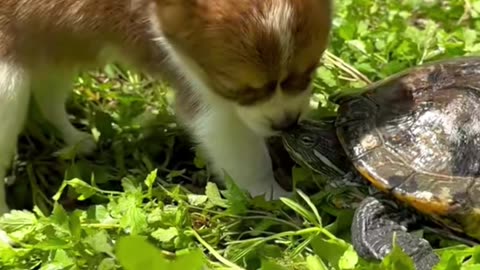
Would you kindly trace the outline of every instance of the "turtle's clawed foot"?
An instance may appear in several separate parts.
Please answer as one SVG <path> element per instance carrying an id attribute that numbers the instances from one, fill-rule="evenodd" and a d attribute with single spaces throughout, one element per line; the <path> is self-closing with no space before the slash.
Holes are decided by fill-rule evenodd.
<path id="1" fill-rule="evenodd" d="M 427 241 L 408 232 L 406 227 L 408 224 L 409 217 L 402 216 L 401 213 L 396 213 L 394 209 L 377 199 L 372 197 L 367 197 L 361 204 L 355 213 L 352 228 L 352 239 L 354 247 L 358 254 L 365 259 L 376 260 L 381 260 L 387 256 L 393 249 L 393 242 L 394 238 L 399 247 L 408 255 L 413 259 L 415 266 L 417 270 L 431 270 L 439 262 L 439 258 L 433 251 L 433 249 Z"/>

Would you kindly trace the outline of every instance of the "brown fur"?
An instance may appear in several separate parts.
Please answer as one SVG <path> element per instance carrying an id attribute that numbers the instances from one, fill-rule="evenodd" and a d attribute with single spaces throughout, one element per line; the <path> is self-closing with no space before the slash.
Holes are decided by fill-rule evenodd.
<path id="1" fill-rule="evenodd" d="M 202 67 L 209 72 L 213 89 L 225 98 L 246 103 L 252 103 L 268 96 L 268 85 L 278 80 L 285 80 L 279 72 L 279 43 L 275 36 L 256 28 L 257 23 L 250 21 L 245 14 L 256 12 L 260 17 L 280 0 L 230 0 L 218 1 L 196 0 L 39 0 L 32 1 L 21 0 L 1 0 L 0 5 L 0 55 L 33 66 L 53 65 L 61 66 L 97 64 L 96 59 L 104 46 L 110 44 L 115 45 L 128 60 L 147 71 L 159 72 L 159 67 L 165 68 L 165 52 L 159 50 L 149 24 L 150 8 L 155 8 L 163 32 Z M 315 60 L 319 58 L 325 47 L 330 25 L 330 2 L 325 0 L 284 0 L 293 3 L 296 16 L 294 21 L 297 31 L 295 35 L 295 57 L 289 67 L 291 76 L 305 77 L 304 73 L 316 64 Z"/>
<path id="2" fill-rule="evenodd" d="M 163 10 L 159 10 L 160 18 L 163 25 L 163 30 L 168 37 L 176 41 L 184 51 L 190 52 L 200 65 L 209 72 L 213 89 L 225 98 L 236 101 L 242 105 L 255 104 L 268 98 L 273 92 L 273 86 L 281 79 L 283 88 L 288 93 L 294 93 L 304 90 L 311 80 L 311 75 L 317 66 L 317 61 L 325 49 L 331 24 L 331 4 L 329 0 L 307 1 L 289 0 L 293 5 L 296 15 L 295 22 L 295 58 L 291 61 L 288 75 L 280 79 L 279 69 L 279 43 L 275 36 L 255 28 L 258 23 L 245 20 L 245 13 L 259 12 L 260 16 L 275 4 L 276 0 L 230 1 L 172 1 L 162 1 Z M 201 106 L 189 88 L 177 92 L 178 113 L 186 118 L 194 116 L 199 110 Z"/>
<path id="3" fill-rule="evenodd" d="M 185 9 L 185 1 L 164 1 L 174 3 L 170 4 L 169 8 L 159 11 L 160 17 L 165 29 L 173 29 L 165 33 L 179 44 L 184 51 L 188 51 L 204 69 L 208 71 L 217 92 L 227 99 L 238 100 L 242 103 L 252 103 L 267 96 L 273 90 L 267 87 L 278 80 L 287 80 L 280 73 L 279 67 L 280 53 L 279 42 L 273 33 L 264 32 L 264 28 L 256 27 L 258 22 L 248 20 L 258 20 L 276 4 L 279 0 L 240 0 L 236 1 L 187 1 L 190 6 Z M 330 28 L 331 12 L 330 1 L 324 0 L 311 1 L 287 0 L 291 2 L 295 11 L 295 45 L 294 52 L 295 58 L 291 61 L 288 72 L 294 77 L 290 80 L 300 80 L 310 73 L 325 49 Z M 256 12 L 257 16 L 245 16 Z"/>
<path id="4" fill-rule="evenodd" d="M 148 23 L 149 18 L 148 7 L 154 5 L 154 1 L 146 0 L 122 0 L 114 1 L 104 0 L 100 1 L 92 0 L 1 0 L 0 5 L 0 57 L 7 58 L 20 63 L 27 69 L 42 69 L 46 67 L 68 68 L 77 67 L 91 67 L 104 63 L 99 63 L 102 51 L 106 47 L 113 46 L 121 56 L 144 71 L 157 73 L 161 70 L 166 71 L 163 61 L 167 58 L 165 52 L 160 50 L 153 40 L 155 38 Z"/>

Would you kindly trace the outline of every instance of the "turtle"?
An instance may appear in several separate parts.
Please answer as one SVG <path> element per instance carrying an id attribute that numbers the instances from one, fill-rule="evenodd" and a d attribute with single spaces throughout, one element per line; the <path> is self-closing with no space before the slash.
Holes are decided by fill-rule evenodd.
<path id="1" fill-rule="evenodd" d="M 478 245 L 480 238 L 480 57 L 463 56 L 423 63 L 392 75 L 362 88 L 333 95 L 330 100 L 338 105 L 336 116 L 316 119 L 307 119 L 282 134 L 283 145 L 293 160 L 334 181 L 355 185 L 362 183 L 371 187 L 354 212 L 351 228 L 352 243 L 357 253 L 363 258 L 369 260 L 381 260 L 391 252 L 395 241 L 404 252 L 411 257 L 416 268 L 422 270 L 431 269 L 440 261 L 430 243 L 425 239 L 411 232 L 419 226 L 431 226 L 447 232 L 446 236 L 462 240 L 470 245 Z"/>

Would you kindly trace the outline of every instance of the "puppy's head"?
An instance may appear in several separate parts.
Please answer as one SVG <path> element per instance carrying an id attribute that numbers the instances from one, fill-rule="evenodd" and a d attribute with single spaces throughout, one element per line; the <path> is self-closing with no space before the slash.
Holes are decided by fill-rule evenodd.
<path id="1" fill-rule="evenodd" d="M 188 79 L 193 82 L 195 89 L 225 100 L 234 108 L 243 122 L 258 134 L 268 136 L 285 129 L 295 123 L 308 107 L 312 75 L 326 47 L 331 25 L 331 4 L 329 0 L 224 0 L 220 1 L 204 0 L 157 0 L 158 24 L 164 38 L 163 42 L 170 50 L 171 54 Z"/>

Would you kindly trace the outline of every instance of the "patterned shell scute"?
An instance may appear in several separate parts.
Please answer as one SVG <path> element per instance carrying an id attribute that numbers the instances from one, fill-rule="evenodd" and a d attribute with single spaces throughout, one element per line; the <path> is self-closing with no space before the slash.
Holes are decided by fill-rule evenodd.
<path id="1" fill-rule="evenodd" d="M 480 238 L 480 81 L 480 57 L 468 57 L 451 60 L 440 61 L 417 67 L 372 85 L 359 96 L 340 103 L 337 129 L 338 135 L 347 154 L 361 174 L 380 189 L 390 192 L 397 198 L 424 213 L 445 220 L 455 217 L 455 221 L 447 226 L 461 228 L 471 235 L 476 233 Z M 475 231 L 467 228 L 472 222 L 476 223 Z"/>
<path id="2" fill-rule="evenodd" d="M 368 98 L 361 97 L 348 103 L 346 103 L 338 109 L 338 118 L 336 122 L 337 130 L 337 134 L 342 145 L 348 145 L 348 147 L 343 147 L 350 158 L 360 157 L 372 149 L 383 144 L 380 135 L 375 130 L 375 122 L 366 122 L 365 119 L 369 119 L 376 116 L 377 108 L 375 104 L 371 102 Z M 369 136 L 362 136 L 368 132 Z"/>
<path id="3" fill-rule="evenodd" d="M 443 217 L 448 216 L 453 216 L 457 213 L 462 213 L 467 209 L 473 209 L 474 205 L 471 203 L 468 192 L 474 181 L 474 178 L 464 177 L 453 177 L 449 176 L 424 173 L 415 173 L 406 179 L 402 184 L 395 187 L 392 192 L 395 197 L 403 201 L 408 203 L 424 214 L 430 215 L 438 221 L 443 222 Z M 448 223 L 444 224 L 458 231 L 461 231 L 461 226 L 454 224 L 458 221 Z"/>

